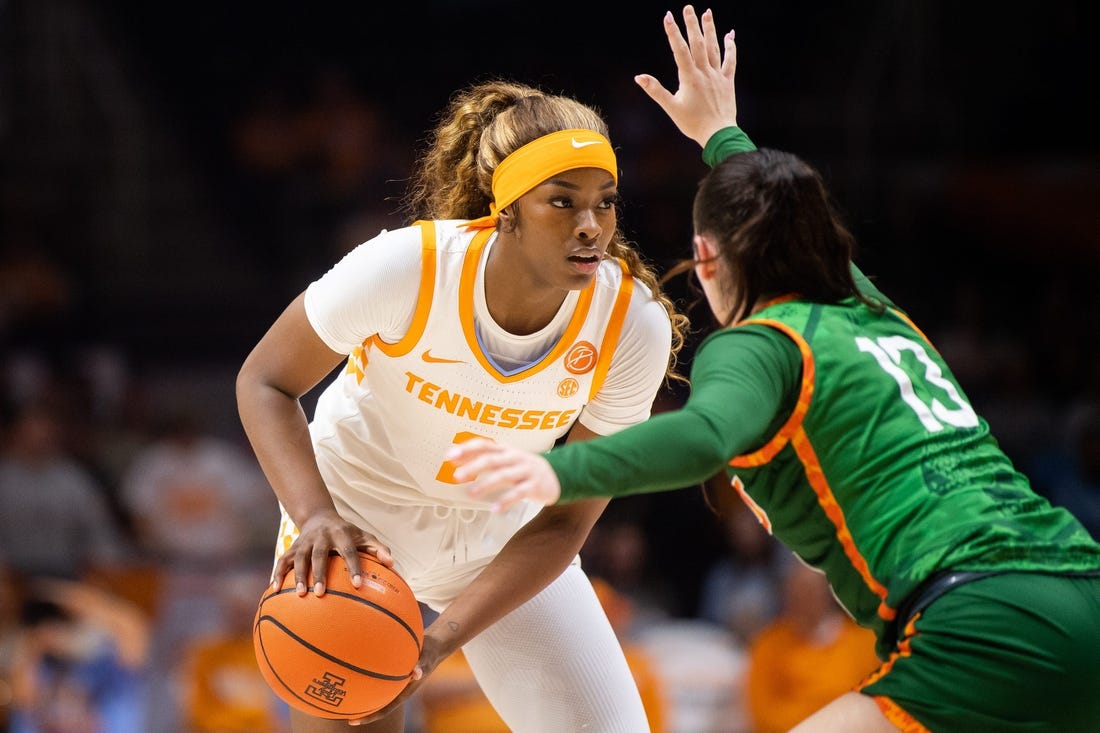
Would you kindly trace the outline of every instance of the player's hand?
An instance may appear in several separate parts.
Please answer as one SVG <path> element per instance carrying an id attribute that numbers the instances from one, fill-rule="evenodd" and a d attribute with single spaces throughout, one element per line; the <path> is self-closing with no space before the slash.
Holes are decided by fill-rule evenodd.
<path id="1" fill-rule="evenodd" d="M 388 704 L 379 710 L 365 717 L 348 721 L 349 726 L 356 726 L 368 724 L 383 719 L 403 706 L 406 700 L 416 691 L 427 675 L 418 664 L 406 687 Z"/>
<path id="2" fill-rule="evenodd" d="M 451 447 L 446 458 L 456 465 L 455 478 L 460 482 L 471 482 L 466 485 L 467 494 L 475 499 L 494 495 L 493 512 L 505 511 L 520 501 L 528 500 L 547 505 L 555 503 L 560 496 L 560 484 L 556 475 L 549 463 L 542 455 L 484 439 L 473 439 Z"/>
<path id="3" fill-rule="evenodd" d="M 349 721 L 349 725 L 356 726 L 370 723 L 386 717 L 402 706 L 407 699 L 416 691 L 426 678 L 451 651 L 444 651 L 440 645 L 433 640 L 429 627 L 424 636 L 421 654 L 406 687 L 398 694 L 396 698 L 384 707 L 368 716 L 362 718 Z"/>
<path id="4" fill-rule="evenodd" d="M 272 574 L 272 589 L 280 587 L 285 574 L 293 570 L 297 594 L 304 597 L 310 589 L 319 597 L 325 594 L 325 576 L 329 557 L 332 552 L 340 554 L 346 562 L 353 586 L 360 587 L 362 580 L 362 571 L 359 551 L 364 551 L 375 556 L 384 566 L 393 567 L 394 562 L 388 547 L 380 543 L 375 536 L 346 521 L 333 511 L 315 514 L 305 521 L 299 529 L 299 534 L 289 549 L 278 559 Z"/>
<path id="5" fill-rule="evenodd" d="M 677 68 L 679 88 L 673 95 L 653 76 L 646 74 L 635 75 L 635 81 L 665 112 L 683 134 L 703 147 L 713 134 L 723 128 L 737 125 L 737 107 L 734 82 L 736 67 L 736 49 L 733 30 L 726 34 L 720 44 L 715 27 L 712 11 L 708 9 L 698 18 L 693 7 L 687 4 L 683 10 L 687 41 L 683 36 L 671 12 L 666 13 L 663 22 Z"/>

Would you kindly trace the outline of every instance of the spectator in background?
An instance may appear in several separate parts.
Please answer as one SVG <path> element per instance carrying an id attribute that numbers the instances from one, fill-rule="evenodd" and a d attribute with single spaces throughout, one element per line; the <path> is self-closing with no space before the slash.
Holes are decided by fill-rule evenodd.
<path id="1" fill-rule="evenodd" d="M 0 445 L 0 552 L 14 570 L 29 576 L 51 576 L 75 579 L 99 565 L 115 565 L 125 562 L 129 548 L 125 533 L 110 510 L 105 491 L 91 472 L 67 451 L 64 439 L 65 424 L 59 416 L 59 408 L 45 400 L 33 400 L 25 403 L 9 404 L 3 412 Z"/>
<path id="2" fill-rule="evenodd" d="M 675 600 L 673 588 L 653 566 L 649 553 L 650 544 L 642 518 L 625 503 L 609 507 L 593 527 L 581 550 L 582 561 L 591 578 L 599 578 L 630 603 L 633 632 L 671 618 Z"/>
<path id="3" fill-rule="evenodd" d="M 21 617 L 24 593 L 22 578 L 15 572 L 0 557 L 0 731 L 8 733 L 10 729 L 11 713 L 19 643 L 21 632 Z"/>
<path id="4" fill-rule="evenodd" d="M 787 562 L 782 585 L 782 612 L 776 619 L 763 628 L 750 645 L 745 677 L 745 699 L 753 733 L 783 733 L 841 694 L 851 689 L 880 665 L 874 651 L 875 636 L 873 632 L 857 625 L 837 603 L 823 574 L 799 561 Z"/>
<path id="5" fill-rule="evenodd" d="M 271 560 L 269 529 L 278 519 L 278 509 L 255 460 L 244 449 L 205 430 L 198 415 L 184 408 L 169 409 L 154 441 L 138 452 L 123 477 L 122 498 L 134 519 L 141 548 L 156 568 L 158 592 L 154 642 L 150 664 L 155 671 L 153 696 L 165 703 L 152 712 L 147 733 L 179 733 L 184 702 L 175 676 L 184 663 L 185 652 L 196 640 L 220 634 L 226 627 L 226 608 L 218 594 L 211 591 L 211 584 L 255 561 L 268 567 Z M 261 586 L 254 590 L 258 601 Z"/>
<path id="6" fill-rule="evenodd" d="M 728 630 L 742 647 L 746 647 L 761 629 L 778 615 L 780 608 L 780 580 L 783 565 L 791 559 L 742 501 L 726 501 L 720 517 L 725 533 L 727 552 L 713 561 L 704 577 L 699 604 L 698 616 Z"/>
<path id="7" fill-rule="evenodd" d="M 266 585 L 267 567 L 257 572 L 236 572 L 216 579 L 213 591 L 224 607 L 225 626 L 191 640 L 184 651 L 179 674 L 187 733 L 283 733 L 289 730 L 287 706 L 273 692 L 264 679 L 257 664 L 252 635 L 252 626 L 258 599 Z"/>
<path id="8" fill-rule="evenodd" d="M 138 451 L 123 477 L 122 497 L 135 522 L 140 545 L 152 558 L 176 567 L 189 566 L 193 567 L 270 554 L 269 527 L 278 521 L 278 509 L 257 463 L 242 447 L 204 431 L 197 414 L 178 408 L 167 414 L 153 443 Z"/>
<path id="9" fill-rule="evenodd" d="M 251 224 L 253 246 L 262 249 L 266 261 L 274 261 L 295 280 L 311 277 L 329 266 L 333 247 L 341 254 L 378 232 L 377 228 L 365 233 L 358 230 L 366 209 L 371 210 L 370 219 L 382 211 L 364 203 L 388 182 L 404 178 L 408 161 L 398 160 L 405 147 L 393 144 L 397 131 L 388 129 L 387 118 L 344 68 L 332 65 L 307 66 L 261 84 L 244 102 L 232 121 L 229 133 L 237 177 L 229 195 L 246 197 L 244 209 L 257 215 Z M 300 247 L 302 241 L 321 242 L 323 247 Z M 389 223 L 399 227 L 399 219 Z"/>
<path id="10" fill-rule="evenodd" d="M 77 296 L 72 279 L 57 259 L 49 255 L 38 225 L 20 210 L 19 204 L 8 191 L 0 195 L 0 277 L 0 345 L 18 349 L 45 344 L 57 345 L 65 342 L 72 324 Z"/>
<path id="11" fill-rule="evenodd" d="M 14 733 L 145 733 L 144 716 L 146 708 L 145 679 L 149 629 L 146 617 L 138 608 L 124 599 L 83 582 L 54 579 L 38 579 L 29 584 L 22 610 L 20 634 L 16 645 L 10 730 Z"/>

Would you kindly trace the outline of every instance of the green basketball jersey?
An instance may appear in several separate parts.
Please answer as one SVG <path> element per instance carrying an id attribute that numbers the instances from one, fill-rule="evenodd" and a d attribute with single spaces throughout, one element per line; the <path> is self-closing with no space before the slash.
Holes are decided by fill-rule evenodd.
<path id="1" fill-rule="evenodd" d="M 880 634 L 906 596 L 935 571 L 1011 569 L 1060 572 L 1100 568 L 1100 549 L 1074 517 L 1037 495 L 999 447 L 934 347 L 903 314 L 890 308 L 880 313 L 852 298 L 837 306 L 790 300 L 769 305 L 737 328 L 776 328 L 797 343 L 802 357 L 802 384 L 795 409 L 773 438 L 756 451 L 732 459 L 729 471 L 732 484 L 774 535 L 809 563 L 824 570 L 840 601 L 858 621 Z"/>

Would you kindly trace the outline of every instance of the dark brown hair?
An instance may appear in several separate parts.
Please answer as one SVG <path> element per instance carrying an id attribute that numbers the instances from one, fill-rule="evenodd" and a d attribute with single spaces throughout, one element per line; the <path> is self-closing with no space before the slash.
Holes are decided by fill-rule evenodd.
<path id="1" fill-rule="evenodd" d="M 694 232 L 707 235 L 716 244 L 730 281 L 726 283 L 733 298 L 729 321 L 750 313 L 753 307 L 766 299 L 791 294 L 809 301 L 834 303 L 853 296 L 880 310 L 882 305 L 861 295 L 850 270 L 855 242 L 836 209 L 818 170 L 793 154 L 768 148 L 729 156 L 708 173 L 699 184 L 693 207 Z M 690 265 L 681 265 L 677 270 L 683 272 Z"/>

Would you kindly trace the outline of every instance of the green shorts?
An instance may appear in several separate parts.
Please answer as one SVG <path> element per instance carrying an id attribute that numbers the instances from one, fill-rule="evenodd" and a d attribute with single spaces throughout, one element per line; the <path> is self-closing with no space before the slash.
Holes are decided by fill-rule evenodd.
<path id="1" fill-rule="evenodd" d="M 952 733 L 1100 733 L 1100 576 L 1075 576 L 1012 572 L 987 577 L 958 586 L 938 598 L 908 624 L 893 656 L 860 690 L 871 696 L 902 731 Z"/>

